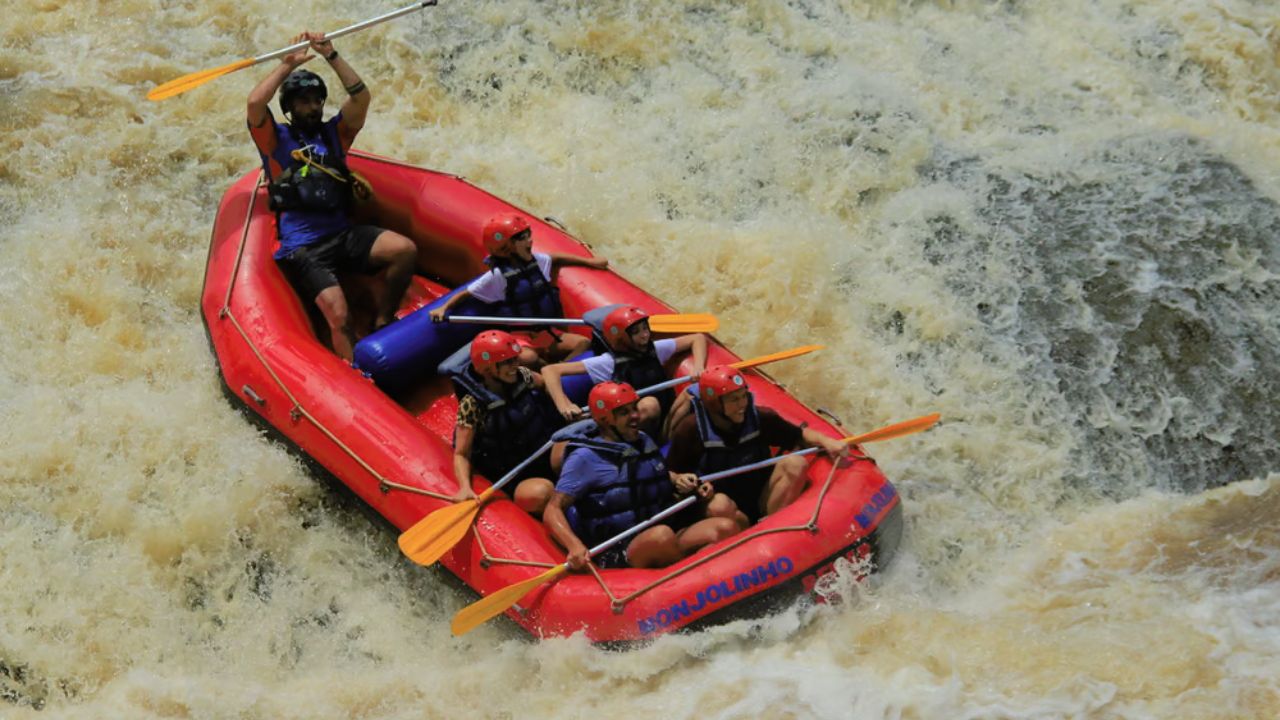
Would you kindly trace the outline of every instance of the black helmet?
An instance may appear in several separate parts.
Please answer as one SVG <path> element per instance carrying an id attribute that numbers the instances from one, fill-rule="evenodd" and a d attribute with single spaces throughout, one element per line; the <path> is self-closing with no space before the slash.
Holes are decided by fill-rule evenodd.
<path id="1" fill-rule="evenodd" d="M 286 114 L 290 113 L 292 101 L 298 96 L 310 92 L 318 93 L 322 101 L 327 99 L 327 88 L 321 77 L 313 72 L 303 69 L 298 69 L 290 73 L 281 86 L 279 101 L 281 111 Z"/>

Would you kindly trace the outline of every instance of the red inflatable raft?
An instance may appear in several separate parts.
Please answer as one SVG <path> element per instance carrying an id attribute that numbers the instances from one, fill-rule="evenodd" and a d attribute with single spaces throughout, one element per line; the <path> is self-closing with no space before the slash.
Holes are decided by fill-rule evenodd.
<path id="1" fill-rule="evenodd" d="M 214 227 L 202 295 L 202 316 L 228 395 L 295 448 L 317 462 L 402 532 L 445 504 L 454 489 L 450 443 L 457 404 L 448 381 L 433 372 L 438 361 L 470 338 L 435 337 L 430 360 L 381 357 L 376 338 L 425 314 L 413 315 L 483 270 L 479 228 L 491 215 L 513 206 L 457 177 L 355 152 L 349 165 L 372 184 L 375 200 L 363 210 L 373 221 L 411 237 L 419 245 L 420 270 L 450 287 L 416 276 L 399 321 L 360 342 L 374 353 L 357 351 L 357 366 L 400 365 L 357 369 L 338 358 L 318 339 L 306 310 L 272 261 L 277 226 L 256 171 L 238 180 L 223 197 Z M 663 570 L 616 569 L 567 575 L 534 590 L 506 614 L 538 638 L 583 633 L 594 643 L 625 643 L 676 630 L 768 613 L 810 592 L 840 558 L 869 561 L 871 567 L 883 566 L 895 551 L 902 532 L 900 502 L 895 490 L 869 458 L 838 468 L 821 455 L 810 463 L 810 486 L 797 502 L 748 529 Z M 484 596 L 562 563 L 565 556 L 539 523 L 501 495 L 482 509 L 472 531 L 440 563 L 477 592 Z M 559 276 L 562 304 L 571 318 L 604 304 L 625 302 L 659 313 L 673 310 L 615 273 L 567 267 Z M 836 437 L 847 436 L 754 369 L 745 372 L 759 404 Z M 534 220 L 535 247 L 540 251 L 589 254 L 590 250 L 553 224 Z M 708 365 L 740 359 L 712 340 Z M 423 336 L 398 331 L 412 342 Z"/>

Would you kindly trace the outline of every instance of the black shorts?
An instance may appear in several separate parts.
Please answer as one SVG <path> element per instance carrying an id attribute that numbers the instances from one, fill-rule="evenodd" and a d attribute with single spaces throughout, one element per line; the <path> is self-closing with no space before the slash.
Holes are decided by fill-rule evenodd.
<path id="1" fill-rule="evenodd" d="M 551 469 L 550 452 L 544 452 L 538 459 L 531 463 L 519 472 L 516 478 L 505 487 L 510 494 L 514 494 L 515 487 L 523 480 L 531 478 L 541 478 L 549 480 L 554 484 L 557 475 Z M 497 482 L 505 475 L 500 466 L 495 467 L 483 457 L 473 456 L 472 461 L 473 467 L 493 483 Z"/>
<path id="2" fill-rule="evenodd" d="M 715 483 L 716 491 L 723 493 L 736 503 L 739 510 L 745 514 L 752 525 L 756 523 L 762 518 L 761 497 L 772 475 L 773 467 L 766 467 L 746 474 L 725 478 Z"/>
<path id="3" fill-rule="evenodd" d="M 357 272 L 368 275 L 376 274 L 381 268 L 373 265 L 370 259 L 370 253 L 375 240 L 385 230 L 371 225 L 355 225 L 350 228 L 297 249 L 286 256 L 277 259 L 277 264 L 291 284 L 303 299 L 312 300 L 324 290 L 339 284 L 337 273 L 342 272 Z"/>
<path id="4" fill-rule="evenodd" d="M 629 542 L 633 538 L 628 539 L 606 549 L 592 558 L 592 562 L 600 569 L 604 569 L 625 568 L 629 567 L 629 563 L 626 552 Z"/>

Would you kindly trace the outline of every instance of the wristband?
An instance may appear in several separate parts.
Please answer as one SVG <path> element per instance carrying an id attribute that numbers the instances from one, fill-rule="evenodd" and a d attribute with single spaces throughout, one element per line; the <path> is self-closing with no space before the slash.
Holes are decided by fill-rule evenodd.
<path id="1" fill-rule="evenodd" d="M 339 52 L 335 49 L 325 56 L 326 61 L 332 61 L 339 57 Z"/>
<path id="2" fill-rule="evenodd" d="M 349 96 L 354 96 L 366 90 L 366 85 L 362 80 L 358 80 L 357 82 L 344 88 L 348 95 Z"/>

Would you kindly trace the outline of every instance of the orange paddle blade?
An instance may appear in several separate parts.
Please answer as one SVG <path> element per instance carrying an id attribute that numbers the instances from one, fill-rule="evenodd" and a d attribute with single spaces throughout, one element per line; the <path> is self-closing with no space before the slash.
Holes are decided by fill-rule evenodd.
<path id="1" fill-rule="evenodd" d="M 653 315 L 648 318 L 650 330 L 654 332 L 665 333 L 706 333 L 715 332 L 719 326 L 718 320 L 714 315 L 703 313 L 693 313 L 691 314 L 665 314 Z"/>
<path id="2" fill-rule="evenodd" d="M 731 364 L 730 367 L 738 369 L 743 369 L 792 358 L 813 352 L 821 349 L 825 346 L 819 345 L 806 345 L 767 355 L 740 361 Z"/>
<path id="3" fill-rule="evenodd" d="M 451 630 L 454 636 L 463 635 L 488 620 L 504 612 L 537 586 L 554 579 L 568 571 L 568 565 L 561 564 L 541 574 L 524 581 L 513 584 L 458 611 L 452 619 Z"/>
<path id="4" fill-rule="evenodd" d="M 256 58 L 246 58 L 221 67 L 199 71 L 185 75 L 157 86 L 147 93 L 147 99 L 154 101 L 159 101 L 177 95 L 204 84 L 216 78 L 256 64 Z"/>
<path id="5" fill-rule="evenodd" d="M 886 440 L 923 431 L 931 427 L 939 421 L 940 417 L 939 412 L 887 426 L 860 435 L 850 436 L 841 440 L 848 444 L 856 444 Z"/>
<path id="6" fill-rule="evenodd" d="M 479 510 L 480 503 L 474 499 L 461 502 L 442 508 L 431 513 L 400 535 L 398 544 L 402 552 L 417 564 L 427 566 L 436 562 L 465 536 Z"/>

